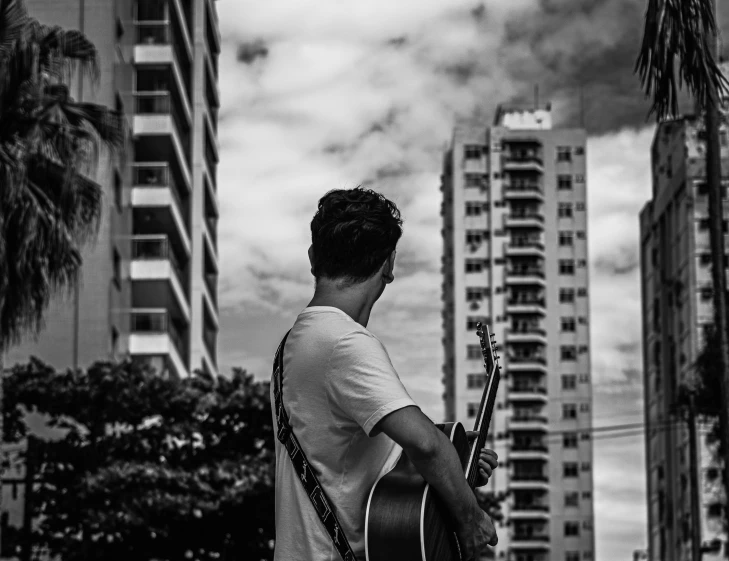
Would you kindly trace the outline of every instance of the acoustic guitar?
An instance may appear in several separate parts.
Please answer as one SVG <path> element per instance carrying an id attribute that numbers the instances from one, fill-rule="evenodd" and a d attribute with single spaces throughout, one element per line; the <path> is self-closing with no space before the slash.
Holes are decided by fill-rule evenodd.
<path id="1" fill-rule="evenodd" d="M 435 492 L 417 471 L 406 455 L 402 454 L 394 469 L 378 479 L 371 490 L 366 510 L 365 535 L 366 561 L 462 561 L 461 554 L 452 518 Z M 476 332 L 479 337 L 487 378 L 474 428 L 478 436 L 473 444 L 469 445 L 466 431 L 460 422 L 451 422 L 436 426 L 449 437 L 459 456 L 467 483 L 473 489 L 477 480 L 479 456 L 487 435 L 492 415 L 500 377 L 500 370 L 495 352 L 496 342 L 487 327 L 485 336 L 482 325 L 478 323 Z"/>

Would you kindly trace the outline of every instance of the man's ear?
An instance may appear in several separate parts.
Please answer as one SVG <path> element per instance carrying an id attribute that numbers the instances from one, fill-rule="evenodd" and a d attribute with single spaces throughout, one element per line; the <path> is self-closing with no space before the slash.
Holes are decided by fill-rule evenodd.
<path id="1" fill-rule="evenodd" d="M 311 267 L 311 272 L 313 276 L 314 273 L 314 262 L 313 244 L 309 247 L 308 251 L 308 255 Z"/>

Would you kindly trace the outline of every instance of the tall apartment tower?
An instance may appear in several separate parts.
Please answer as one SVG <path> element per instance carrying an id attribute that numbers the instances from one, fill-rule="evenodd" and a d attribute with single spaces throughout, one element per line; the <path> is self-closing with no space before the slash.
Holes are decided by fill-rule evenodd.
<path id="1" fill-rule="evenodd" d="M 652 199 L 643 207 L 640 217 L 644 393 L 646 465 L 648 505 L 648 547 L 650 561 L 683 561 L 692 557 L 691 469 L 698 471 L 702 542 L 707 548 L 702 561 L 722 559 L 720 513 L 715 493 L 721 477 L 702 432 L 697 430 L 697 452 L 692 458 L 688 429 L 677 407 L 678 384 L 692 375 L 694 363 L 702 347 L 704 338 L 703 325 L 713 323 L 711 263 L 708 229 L 707 192 L 705 178 L 705 132 L 702 119 L 687 117 L 662 123 L 657 127 L 652 146 Z M 722 168 L 724 176 L 729 176 L 729 154 L 726 124 L 722 132 Z M 729 208 L 724 206 L 725 217 L 729 217 Z"/>
<path id="2" fill-rule="evenodd" d="M 502 377 L 488 443 L 499 454 L 501 465 L 489 484 L 495 492 L 509 492 L 503 508 L 505 520 L 499 532 L 497 559 L 511 561 L 577 561 L 593 559 L 594 551 L 591 404 L 587 246 L 585 130 L 552 128 L 550 108 L 499 107 L 492 127 L 456 126 L 450 149 L 445 154 L 442 179 L 444 255 L 443 259 L 444 395 L 447 420 L 461 420 L 470 429 L 479 405 L 485 381 L 480 349 L 475 331 L 478 320 L 490 326 L 501 352 Z"/>
<path id="3" fill-rule="evenodd" d="M 219 101 L 218 80 L 219 27 L 215 0 L 25 0 L 30 14 L 44 23 L 83 31 L 97 47 L 100 57 L 101 81 L 93 88 L 87 80 L 75 80 L 71 93 L 77 100 L 90 101 L 121 109 L 127 117 L 128 137 L 124 156 L 113 161 L 101 160 L 96 178 L 104 187 L 102 224 L 96 244 L 85 252 L 80 287 L 74 295 L 56 298 L 46 316 L 46 327 L 37 341 L 28 339 L 6 357 L 6 367 L 34 355 L 58 368 L 87 366 L 95 360 L 131 356 L 147 358 L 161 374 L 182 378 L 199 369 L 213 374 L 217 373 L 216 351 L 218 326 L 217 281 L 218 276 L 216 171 L 218 159 L 217 125 Z"/>

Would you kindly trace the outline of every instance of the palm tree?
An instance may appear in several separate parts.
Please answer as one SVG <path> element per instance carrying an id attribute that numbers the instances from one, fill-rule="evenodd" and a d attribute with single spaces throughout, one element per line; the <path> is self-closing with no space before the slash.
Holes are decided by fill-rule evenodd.
<path id="1" fill-rule="evenodd" d="M 724 437 L 724 461 L 723 480 L 725 489 L 729 489 L 729 446 L 726 441 L 729 436 L 729 371 L 729 324 L 727 320 L 726 281 L 725 275 L 726 265 L 723 230 L 723 219 L 719 133 L 719 113 L 722 94 L 726 94 L 729 83 L 717 64 L 717 33 L 714 0 L 648 0 L 643 40 L 635 68 L 648 96 L 652 96 L 653 102 L 651 113 L 655 113 L 658 120 L 678 116 L 678 89 L 684 81 L 704 115 L 706 134 L 706 179 L 708 190 L 708 208 L 715 322 L 719 341 L 718 366 L 719 384 L 725 405 L 720 412 L 720 423 Z"/>
<path id="2" fill-rule="evenodd" d="M 122 116 L 96 104 L 76 102 L 70 97 L 68 84 L 77 68 L 77 78 L 89 77 L 95 82 L 99 76 L 98 54 L 95 47 L 81 32 L 43 25 L 29 16 L 21 0 L 0 0 L 0 373 L 4 372 L 1 358 L 9 346 L 16 343 L 26 334 L 39 332 L 50 298 L 60 290 L 74 288 L 82 262 L 81 250 L 97 233 L 102 211 L 102 187 L 88 177 L 93 173 L 101 148 L 117 149 L 123 146 L 124 133 Z M 2 432 L 2 386 L 0 382 L 0 436 Z"/>

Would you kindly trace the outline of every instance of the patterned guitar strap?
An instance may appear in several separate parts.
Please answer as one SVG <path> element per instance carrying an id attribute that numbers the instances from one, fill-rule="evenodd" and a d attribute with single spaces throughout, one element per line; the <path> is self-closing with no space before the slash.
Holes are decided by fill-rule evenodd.
<path id="1" fill-rule="evenodd" d="M 310 466 L 302 449 L 289 423 L 289 419 L 283 405 L 282 387 L 283 365 L 283 350 L 289 332 L 284 337 L 277 350 L 273 370 L 274 394 L 277 424 L 277 438 L 286 448 L 293 463 L 294 468 L 322 523 L 326 529 L 335 547 L 344 561 L 357 561 L 329 500 Z"/>

